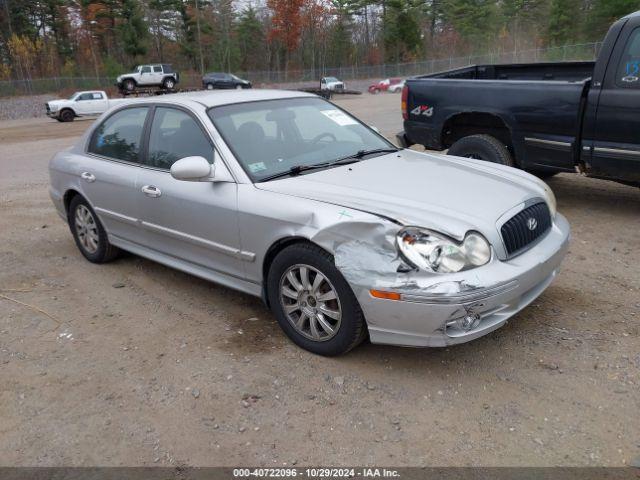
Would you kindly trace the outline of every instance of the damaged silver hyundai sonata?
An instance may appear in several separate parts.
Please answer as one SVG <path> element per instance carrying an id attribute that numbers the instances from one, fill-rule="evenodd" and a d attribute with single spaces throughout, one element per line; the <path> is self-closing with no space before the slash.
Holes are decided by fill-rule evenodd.
<path id="1" fill-rule="evenodd" d="M 539 296 L 555 277 L 568 247 L 569 224 L 556 210 L 555 196 L 543 182 L 520 170 L 475 160 L 401 150 L 345 111 L 316 96 L 298 92 L 255 90 L 238 92 L 191 93 L 131 101 L 107 111 L 72 149 L 60 152 L 50 161 L 51 197 L 61 217 L 67 221 L 78 248 L 90 262 L 102 263 L 116 258 L 119 248 L 262 298 L 272 310 L 284 332 L 298 345 L 319 355 L 345 354 L 368 335 L 372 342 L 410 346 L 444 346 L 469 341 L 493 331 Z"/>

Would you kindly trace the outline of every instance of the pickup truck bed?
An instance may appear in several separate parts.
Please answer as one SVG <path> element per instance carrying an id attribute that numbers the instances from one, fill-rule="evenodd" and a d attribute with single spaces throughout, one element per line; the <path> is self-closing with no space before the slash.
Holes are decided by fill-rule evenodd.
<path id="1" fill-rule="evenodd" d="M 403 145 L 420 144 L 431 150 L 448 150 L 449 154 L 477 158 L 518 167 L 543 176 L 564 172 L 578 171 L 587 175 L 640 186 L 640 55 L 640 11 L 614 23 L 607 34 L 597 61 L 498 65 L 476 65 L 408 79 L 401 98 L 405 129 L 398 137 Z"/>
<path id="2" fill-rule="evenodd" d="M 531 81 L 542 80 L 580 81 L 592 76 L 595 65 L 594 61 L 588 62 L 575 62 L 520 64 L 482 65 L 475 65 L 438 73 L 415 77 L 419 79 L 430 78 L 453 79 L 494 80 L 526 80 Z"/>

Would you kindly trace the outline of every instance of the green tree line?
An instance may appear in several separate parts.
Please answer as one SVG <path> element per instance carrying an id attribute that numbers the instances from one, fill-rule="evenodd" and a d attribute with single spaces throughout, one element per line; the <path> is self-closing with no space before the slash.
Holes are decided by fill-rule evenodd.
<path id="1" fill-rule="evenodd" d="M 242 72 L 254 70 L 318 69 L 351 65 L 360 66 L 482 53 L 501 53 L 527 49 L 601 40 L 612 21 L 640 8 L 640 0 L 223 0 L 0 0 L 0 79 L 26 79 L 51 76 L 113 76 L 142 62 L 166 62 L 186 71 L 220 70 Z"/>

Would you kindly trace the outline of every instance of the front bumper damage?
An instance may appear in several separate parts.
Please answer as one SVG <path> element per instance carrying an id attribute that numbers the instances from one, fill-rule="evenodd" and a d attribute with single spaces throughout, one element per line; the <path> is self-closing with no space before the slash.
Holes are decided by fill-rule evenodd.
<path id="1" fill-rule="evenodd" d="M 505 324 L 507 320 L 527 306 L 545 290 L 557 275 L 560 264 L 568 249 L 570 230 L 569 224 L 562 215 L 557 214 L 551 229 L 544 238 L 527 251 L 514 258 L 503 261 L 494 257 L 487 265 L 469 271 L 452 274 L 436 274 L 420 271 L 403 272 L 403 263 L 393 247 L 394 237 L 387 231 L 384 240 L 375 246 L 368 242 L 352 241 L 339 244 L 334 251 L 336 264 L 350 284 L 358 299 L 367 321 L 371 341 L 375 343 L 411 346 L 435 347 L 463 343 L 485 335 Z M 372 297 L 370 289 L 401 293 L 400 301 Z M 461 329 L 459 320 L 468 315 L 480 317 L 469 331 Z"/>

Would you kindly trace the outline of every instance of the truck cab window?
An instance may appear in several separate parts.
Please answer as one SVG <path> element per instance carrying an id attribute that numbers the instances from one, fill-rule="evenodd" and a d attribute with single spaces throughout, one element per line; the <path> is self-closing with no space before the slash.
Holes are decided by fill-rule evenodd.
<path id="1" fill-rule="evenodd" d="M 616 77 L 616 84 L 621 87 L 626 88 L 640 88 L 640 28 L 636 28 L 631 34 L 625 47 L 618 69 Z"/>

